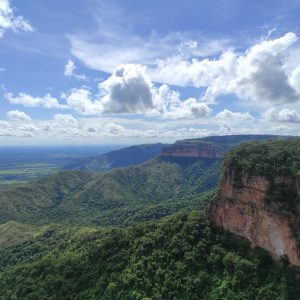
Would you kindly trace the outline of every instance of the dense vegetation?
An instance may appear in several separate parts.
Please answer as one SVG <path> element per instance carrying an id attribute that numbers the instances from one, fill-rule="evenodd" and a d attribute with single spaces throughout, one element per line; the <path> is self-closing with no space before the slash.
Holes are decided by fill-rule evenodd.
<path id="1" fill-rule="evenodd" d="M 18 299 L 35 300 L 51 299 L 158 300 L 206 299 L 211 300 L 229 299 L 284 300 L 300 299 L 300 271 L 287 266 L 287 260 L 276 264 L 262 249 L 252 249 L 247 241 L 214 228 L 201 208 L 213 198 L 220 171 L 221 159 L 173 158 L 158 157 L 140 165 L 117 169 L 107 173 L 92 173 L 80 171 L 67 171 L 44 177 L 32 182 L 0 189 L 0 300 Z M 255 172 L 262 175 L 286 174 L 299 175 L 300 139 L 259 143 L 246 143 L 232 150 L 225 158 L 225 166 L 233 168 L 240 179 L 243 172 Z M 278 185 L 271 197 L 295 197 L 291 192 Z M 236 137 L 226 141 L 233 144 Z M 217 141 L 207 139 L 208 143 Z"/>
<path id="2" fill-rule="evenodd" d="M 210 226 L 204 214 L 193 212 L 191 213 L 179 213 L 173 216 L 159 221 L 141 224 L 125 229 L 101 229 L 49 226 L 41 230 L 34 238 L 30 238 L 22 244 L 3 248 L 0 252 L 0 283 L 1 299 L 103 299 L 120 300 L 151 299 L 155 300 L 182 299 L 252 299 L 269 300 L 282 299 L 299 299 L 300 289 L 299 282 L 295 281 L 294 270 L 276 265 L 266 253 L 258 249 L 252 251 L 246 241 L 218 231 Z"/>
<path id="3" fill-rule="evenodd" d="M 155 144 L 148 144 L 136 145 L 118 150 L 113 151 L 97 156 L 79 159 L 74 160 L 72 163 L 65 166 L 65 169 L 71 169 L 88 171 L 101 172 L 105 172 L 116 168 L 123 167 L 140 164 L 155 157 L 159 155 L 161 150 L 165 145 L 160 143 Z"/>
<path id="4" fill-rule="evenodd" d="M 292 138 L 294 139 L 260 142 L 244 143 L 232 149 L 224 159 L 224 166 L 238 173 L 244 172 L 250 174 L 254 174 L 269 177 L 273 177 L 279 175 L 285 175 L 300 176 L 300 138 Z"/>
<path id="5" fill-rule="evenodd" d="M 34 224 L 65 223 L 77 225 L 127 225 L 140 221 L 156 219 L 173 213 L 181 209 L 198 209 L 203 201 L 212 195 L 201 193 L 210 191 L 216 187 L 219 177 L 220 159 L 198 159 L 170 160 L 157 158 L 139 166 L 117 169 L 105 174 L 76 171 L 67 171 L 41 178 L 39 180 L 22 185 L 0 189 L 0 223 L 14 220 L 23 223 Z"/>

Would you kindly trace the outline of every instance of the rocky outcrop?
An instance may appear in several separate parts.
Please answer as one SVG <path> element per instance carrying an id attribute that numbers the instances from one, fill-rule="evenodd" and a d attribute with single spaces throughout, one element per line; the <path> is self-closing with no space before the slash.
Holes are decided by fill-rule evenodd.
<path id="1" fill-rule="evenodd" d="M 200 143 L 176 143 L 172 145 L 163 148 L 161 152 L 161 157 L 182 157 L 203 158 L 223 158 L 228 151 L 228 147 L 221 144 L 205 143 L 198 142 Z"/>
<path id="2" fill-rule="evenodd" d="M 274 259 L 279 259 L 284 256 L 288 259 L 290 263 L 296 266 L 300 266 L 300 259 L 297 246 L 297 238 L 299 225 L 299 207 L 294 199 L 299 199 L 300 193 L 300 181 L 299 177 L 287 176 L 268 177 L 245 173 L 236 175 L 234 170 L 223 168 L 222 177 L 218 195 L 214 202 L 212 202 L 209 208 L 210 218 L 214 224 L 237 235 L 245 237 L 248 239 L 253 247 L 258 246 L 268 251 Z M 276 193 L 281 189 L 288 192 L 280 194 Z M 287 199 L 291 195 L 291 199 Z"/>

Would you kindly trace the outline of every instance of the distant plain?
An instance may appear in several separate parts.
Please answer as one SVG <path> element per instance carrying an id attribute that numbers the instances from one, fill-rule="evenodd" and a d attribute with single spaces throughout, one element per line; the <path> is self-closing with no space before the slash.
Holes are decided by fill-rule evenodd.
<path id="1" fill-rule="evenodd" d="M 110 151 L 122 148 L 122 145 L 88 145 L 84 146 L 36 146 L 10 146 L 0 147 L 0 186 L 4 186 L 16 183 L 23 183 L 39 177 L 57 172 L 63 169 L 64 166 L 79 158 L 83 158 L 102 154 Z"/>

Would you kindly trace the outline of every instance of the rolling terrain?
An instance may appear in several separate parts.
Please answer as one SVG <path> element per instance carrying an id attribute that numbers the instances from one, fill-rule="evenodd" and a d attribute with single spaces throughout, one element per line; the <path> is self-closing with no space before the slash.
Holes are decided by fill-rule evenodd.
<path id="1" fill-rule="evenodd" d="M 232 299 L 262 300 L 285 299 L 298 300 L 300 294 L 299 269 L 289 266 L 289 259 L 298 255 L 296 251 L 276 258 L 280 262 L 275 262 L 273 253 L 265 244 L 253 243 L 252 236 L 236 230 L 236 223 L 239 229 L 255 226 L 254 220 L 271 220 L 268 229 L 284 220 L 278 228 L 290 233 L 288 237 L 298 246 L 298 222 L 293 223 L 294 232 L 289 230 L 289 217 L 296 221 L 299 215 L 299 203 L 300 139 L 277 140 L 245 143 L 228 151 L 236 143 L 236 137 L 230 138 L 220 147 L 213 136 L 214 141 L 185 141 L 181 145 L 168 148 L 169 155 L 164 154 L 138 165 L 115 169 L 105 173 L 70 170 L 46 176 L 25 184 L 14 185 L 0 189 L 0 296 L 4 299 L 67 299 L 94 299 L 115 300 L 207 299 L 211 300 Z M 271 182 L 272 189 L 259 190 L 263 206 L 253 199 L 259 200 L 255 183 L 251 176 L 260 176 Z M 273 232 L 257 226 L 255 242 L 263 235 L 264 240 L 274 240 Z M 221 175 L 221 167 L 223 159 L 220 154 L 225 156 Z M 221 176 L 218 192 L 216 188 Z M 191 142 L 192 148 L 186 148 Z M 253 183 L 255 192 L 251 192 Z M 228 145 L 228 150 L 222 147 Z"/>
<path id="2" fill-rule="evenodd" d="M 206 198 L 201 193 L 211 191 L 218 182 L 221 160 L 194 159 L 181 161 L 175 161 L 161 158 L 157 158 L 141 165 L 117 169 L 105 174 L 79 171 L 66 171 L 41 178 L 36 181 L 22 185 L 11 186 L 0 190 L 0 222 L 6 222 L 12 220 L 32 224 L 43 224 L 60 222 L 72 224 L 113 225 L 124 225 L 138 219 L 145 220 L 161 217 L 176 211 L 181 208 L 196 208 L 200 204 L 199 198 Z"/>

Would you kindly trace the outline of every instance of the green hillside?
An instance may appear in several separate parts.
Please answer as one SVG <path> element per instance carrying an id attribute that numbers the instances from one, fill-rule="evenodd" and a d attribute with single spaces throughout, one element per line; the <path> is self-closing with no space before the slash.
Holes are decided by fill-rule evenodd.
<path id="1" fill-rule="evenodd" d="M 160 218 L 182 209 L 196 209 L 200 207 L 201 202 L 212 196 L 212 194 L 201 194 L 215 188 L 218 182 L 221 159 L 199 159 L 169 160 L 158 157 L 141 165 L 118 169 L 103 174 L 78 171 L 67 171 L 44 177 L 36 181 L 21 185 L 7 187 L 0 190 L 0 222 L 3 223 L 12 220 L 29 224 L 40 224 L 59 223 L 81 225 L 126 225 L 136 222 Z"/>
<path id="2" fill-rule="evenodd" d="M 244 143 L 233 149 L 226 157 L 224 161 L 225 166 L 237 172 L 243 172 L 253 173 L 264 176 L 289 175 L 295 176 L 300 175 L 300 138 L 292 138 L 294 139 L 260 142 Z"/>
<path id="3" fill-rule="evenodd" d="M 65 166 L 65 169 L 78 170 L 92 171 L 99 172 L 105 172 L 116 168 L 123 167 L 140 164 L 155 157 L 159 155 L 161 150 L 165 145 L 160 143 L 155 144 L 148 144 L 136 145 L 118 150 L 113 151 L 97 156 L 84 158 L 75 160 L 71 163 Z"/>
<path id="4" fill-rule="evenodd" d="M 2 224 L 0 224 L 0 248 L 3 247 L 8 247 L 13 245 L 20 244 L 26 240 L 34 236 L 34 234 L 37 230 L 35 227 L 27 225 L 12 221 Z"/>
<path id="5" fill-rule="evenodd" d="M 300 285 L 295 278 L 295 270 L 275 264 L 265 252 L 259 249 L 251 250 L 247 242 L 212 228 L 204 214 L 193 212 L 188 214 L 181 213 L 159 221 L 141 224 L 125 229 L 100 229 L 54 226 L 49 226 L 41 230 L 39 234 L 20 245 L 0 249 L 0 287 L 1 299 L 53 299 L 58 300 L 63 299 L 144 300 L 192 299 L 224 300 L 251 299 L 263 300 L 286 299 L 299 299 Z"/>

